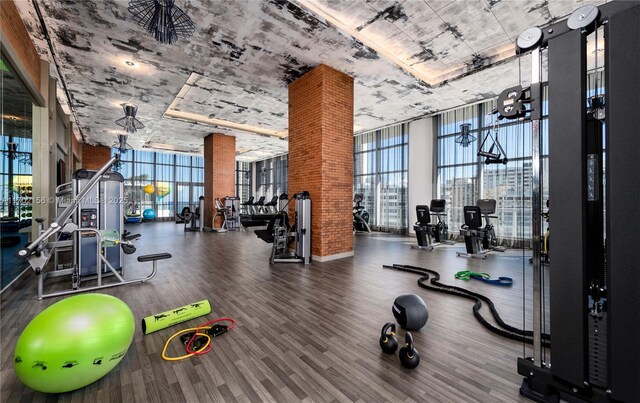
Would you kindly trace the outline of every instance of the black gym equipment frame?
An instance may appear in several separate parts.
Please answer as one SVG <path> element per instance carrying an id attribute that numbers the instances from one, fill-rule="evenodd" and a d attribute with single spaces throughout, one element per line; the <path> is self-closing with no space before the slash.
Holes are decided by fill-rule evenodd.
<path id="1" fill-rule="evenodd" d="M 559 246 L 550 269 L 550 316 L 552 365 L 542 362 L 541 347 L 534 344 L 533 357 L 518 359 L 518 372 L 525 377 L 521 390 L 523 395 L 537 401 L 556 401 L 560 398 L 570 401 L 640 401 L 640 269 L 640 251 L 635 220 L 630 220 L 640 205 L 640 135 L 638 118 L 640 110 L 640 3 L 636 1 L 613 1 L 591 10 L 583 8 L 569 18 L 579 28 L 571 30 L 565 20 L 544 28 L 538 41 L 535 34 L 521 35 L 518 52 L 523 53 L 532 50 L 535 71 L 541 48 L 549 47 L 549 186 L 558 213 L 552 217 L 555 243 Z M 605 47 L 606 149 L 606 195 L 602 190 L 602 124 L 587 113 L 586 84 L 586 37 L 598 27 L 604 27 Z M 532 204 L 534 232 L 534 339 L 540 340 L 541 300 L 539 229 L 540 183 L 539 171 L 534 170 Z M 539 164 L 539 117 L 533 117 L 534 165 Z M 593 21 L 580 27 L 580 20 L 588 20 L 593 17 Z M 602 224 L 606 221 L 606 242 L 603 237 Z M 604 303 L 596 309 L 593 304 L 599 299 Z M 606 214 L 602 202 L 606 200 Z"/>

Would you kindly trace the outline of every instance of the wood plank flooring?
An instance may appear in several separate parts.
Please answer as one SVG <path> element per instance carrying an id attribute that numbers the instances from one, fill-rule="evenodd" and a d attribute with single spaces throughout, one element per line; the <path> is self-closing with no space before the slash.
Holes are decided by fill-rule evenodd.
<path id="1" fill-rule="evenodd" d="M 151 282 L 102 290 L 127 302 L 138 322 L 134 341 L 120 364 L 102 379 L 82 389 L 61 395 L 40 394 L 24 386 L 13 373 L 13 350 L 19 334 L 35 315 L 60 298 L 36 300 L 36 276 L 30 271 L 2 295 L 0 310 L 0 402 L 90 402 L 94 401 L 181 402 L 215 401 L 220 402 L 298 401 L 311 402 L 357 401 L 500 402 L 527 401 L 517 394 L 522 379 L 516 373 L 516 358 L 523 355 L 523 345 L 489 333 L 473 318 L 471 301 L 418 288 L 416 275 L 381 269 L 383 264 L 410 264 L 438 270 L 446 283 L 459 285 L 491 296 L 506 323 L 522 327 L 523 280 L 530 284 L 530 266 L 520 250 L 491 255 L 485 261 L 457 258 L 454 251 L 464 249 L 464 243 L 425 252 L 409 248 L 413 238 L 378 233 L 355 235 L 355 257 L 306 266 L 299 264 L 268 264 L 270 245 L 261 241 L 250 231 L 223 234 L 183 232 L 181 224 L 140 224 L 131 230 L 142 233 L 137 254 L 126 257 L 126 278 L 141 276 L 151 270 L 150 263 L 137 263 L 136 255 L 160 252 L 172 252 L 173 259 L 159 262 L 159 273 Z M 422 364 L 414 371 L 402 369 L 397 357 L 382 353 L 377 343 L 382 325 L 393 318 L 391 308 L 394 298 L 403 293 L 417 293 L 425 299 L 431 316 L 425 328 L 413 334 Z M 172 333 L 222 315 L 235 318 L 239 326 L 215 341 L 213 350 L 209 354 L 176 362 L 163 361 L 160 354 L 165 341 Z M 210 315 L 144 336 L 139 325 L 140 318 L 207 298 L 213 307 Z M 512 288 L 490 286 L 477 281 L 465 283 L 453 279 L 453 273 L 466 269 L 513 277 Z M 530 294 L 524 298 L 530 309 Z M 524 279 L 522 260 L 526 260 Z"/>

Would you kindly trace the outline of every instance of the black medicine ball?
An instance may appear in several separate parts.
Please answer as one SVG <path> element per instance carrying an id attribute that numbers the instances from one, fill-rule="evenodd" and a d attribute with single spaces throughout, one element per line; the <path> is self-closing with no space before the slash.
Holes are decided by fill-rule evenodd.
<path id="1" fill-rule="evenodd" d="M 392 310 L 398 324 L 404 329 L 410 331 L 420 330 L 426 323 L 428 319 L 428 313 L 426 305 L 422 298 L 414 294 L 405 294 L 396 298 L 393 305 Z"/>

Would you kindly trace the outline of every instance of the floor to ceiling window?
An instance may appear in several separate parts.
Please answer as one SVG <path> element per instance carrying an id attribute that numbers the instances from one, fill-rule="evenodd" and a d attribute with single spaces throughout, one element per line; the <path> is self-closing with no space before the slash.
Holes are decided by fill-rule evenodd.
<path id="1" fill-rule="evenodd" d="M 183 208 L 188 206 L 193 209 L 198 204 L 198 198 L 204 194 L 204 159 L 199 156 L 179 155 L 142 150 L 132 150 L 121 154 L 121 162 L 116 169 L 124 178 L 124 184 L 125 214 L 140 214 L 146 209 L 152 209 L 156 211 L 157 220 L 172 220 Z M 148 185 L 153 185 L 153 192 L 148 192 Z"/>
<path id="2" fill-rule="evenodd" d="M 505 120 L 497 122 L 492 112 L 496 105 L 494 100 L 442 113 L 437 116 L 438 135 L 437 140 L 437 196 L 446 200 L 448 217 L 451 236 L 458 236 L 458 229 L 464 222 L 463 207 L 467 205 L 475 205 L 478 198 L 496 199 L 496 216 L 492 221 L 496 229 L 497 236 L 510 245 L 520 239 L 529 239 L 531 235 L 531 180 L 532 170 L 531 123 Z M 542 163 L 543 177 L 543 204 L 548 198 L 548 130 L 546 109 L 541 124 L 543 131 Z M 479 150 L 497 153 L 498 148 L 489 137 L 484 144 L 482 144 L 488 133 L 492 133 L 503 147 L 508 164 L 485 164 L 486 159 L 477 155 Z M 463 131 L 462 124 L 469 124 L 468 139 L 469 143 L 460 142 Z"/>
<path id="3" fill-rule="evenodd" d="M 142 150 L 132 150 L 121 154 L 121 161 L 116 169 L 124 178 L 125 214 L 140 214 L 146 209 L 154 209 L 158 220 L 171 220 L 175 218 L 175 214 L 181 212 L 184 207 L 189 207 L 193 210 L 197 205 L 200 196 L 204 196 L 204 157 L 179 154 L 172 154 Z M 251 178 L 250 163 L 242 162 L 236 162 L 236 195 L 245 201 L 251 191 Z M 152 185 L 154 191 L 149 193 L 144 190 L 148 185 Z M 280 176 L 276 178 L 281 181 Z"/>
<path id="4" fill-rule="evenodd" d="M 522 239 L 529 240 L 532 235 L 531 219 L 532 215 L 531 195 L 532 163 L 531 122 L 523 122 L 503 120 L 496 123 L 496 116 L 492 112 L 497 104 L 495 99 L 478 104 L 467 106 L 445 112 L 436 116 L 437 128 L 437 196 L 446 200 L 450 234 L 453 238 L 459 234 L 457 230 L 464 222 L 463 209 L 464 205 L 474 205 L 479 197 L 497 200 L 495 217 L 491 221 L 495 225 L 497 237 L 510 246 Z M 541 161 L 542 181 L 542 204 L 544 209 L 549 198 L 548 173 L 549 164 L 548 87 L 544 84 L 543 91 L 541 129 L 542 135 Z M 508 164 L 486 164 L 484 157 L 476 156 L 479 150 L 490 151 L 493 143 L 489 138 L 482 147 L 482 143 L 488 132 L 492 132 L 502 146 L 508 159 Z M 602 70 L 597 73 L 590 72 L 587 77 L 587 98 L 604 91 L 604 75 Z M 465 146 L 459 142 L 463 124 L 469 124 L 469 143 Z M 498 150 L 494 146 L 493 153 Z"/>
<path id="5" fill-rule="evenodd" d="M 284 155 L 278 157 L 256 162 L 256 197 L 265 196 L 265 203 L 270 201 L 273 196 L 279 196 L 280 194 L 288 192 L 288 155 Z"/>
<path id="6" fill-rule="evenodd" d="M 247 201 L 251 194 L 251 163 L 247 162 L 236 162 L 236 195 L 240 198 L 241 202 Z"/>
<path id="7" fill-rule="evenodd" d="M 17 258 L 16 251 L 28 242 L 31 231 L 33 205 L 42 199 L 33 193 L 32 162 L 33 131 L 32 127 L 33 103 L 30 93 L 4 55 L 0 51 L 1 96 L 0 131 L 0 236 L 2 245 L 0 257 L 0 292 L 4 289 L 28 267 L 25 260 Z"/>
<path id="8" fill-rule="evenodd" d="M 370 215 L 369 224 L 374 230 L 399 233 L 407 233 L 407 182 L 408 160 L 408 124 L 401 124 L 374 131 L 360 134 L 354 137 L 354 193 L 363 193 L 363 205 Z"/>

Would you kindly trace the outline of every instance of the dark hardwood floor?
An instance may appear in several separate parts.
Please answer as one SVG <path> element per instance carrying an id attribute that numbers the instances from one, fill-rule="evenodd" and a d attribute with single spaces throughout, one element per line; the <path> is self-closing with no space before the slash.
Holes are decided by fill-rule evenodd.
<path id="1" fill-rule="evenodd" d="M 530 266 L 520 250 L 492 254 L 483 261 L 455 257 L 455 251 L 464 249 L 464 244 L 424 251 L 410 249 L 413 238 L 378 233 L 355 235 L 355 257 L 323 263 L 268 265 L 270 245 L 262 242 L 250 231 L 223 234 L 183 232 L 181 224 L 159 223 L 139 225 L 132 230 L 143 234 L 135 255 L 126 256 L 126 278 L 141 276 L 150 270 L 150 263 L 137 263 L 137 255 L 170 251 L 174 259 L 159 261 L 159 273 L 151 282 L 101 290 L 127 302 L 138 322 L 134 341 L 120 364 L 102 379 L 82 389 L 61 395 L 40 394 L 24 386 L 13 373 L 13 349 L 22 330 L 37 313 L 62 298 L 36 300 L 36 276 L 30 271 L 2 295 L 0 311 L 1 374 L 0 402 L 149 401 L 153 402 L 242 401 L 354 401 L 371 402 L 384 401 L 499 402 L 526 401 L 518 394 L 521 378 L 516 371 L 516 358 L 523 355 L 523 344 L 491 334 L 473 318 L 471 301 L 422 289 L 416 283 L 418 275 L 382 269 L 382 264 L 403 263 L 439 270 L 443 282 L 459 285 L 491 296 L 505 321 L 521 328 L 523 319 L 523 280 L 530 285 Z M 412 334 L 422 362 L 416 370 L 403 370 L 397 357 L 382 353 L 377 342 L 382 324 L 393 319 L 391 308 L 394 298 L 403 293 L 419 293 L 427 303 L 430 316 L 426 327 Z M 166 339 L 177 331 L 223 315 L 235 318 L 239 326 L 215 341 L 210 354 L 176 362 L 163 361 L 160 354 Z M 143 317 L 207 298 L 212 304 L 212 314 L 145 336 L 138 325 Z M 513 277 L 515 283 L 509 288 L 488 285 L 478 281 L 462 282 L 453 278 L 453 273 L 466 269 Z M 53 279 L 51 285 L 65 286 L 66 281 Z M 530 295 L 526 294 L 527 311 L 531 311 Z M 523 260 L 526 274 L 523 279 Z"/>

